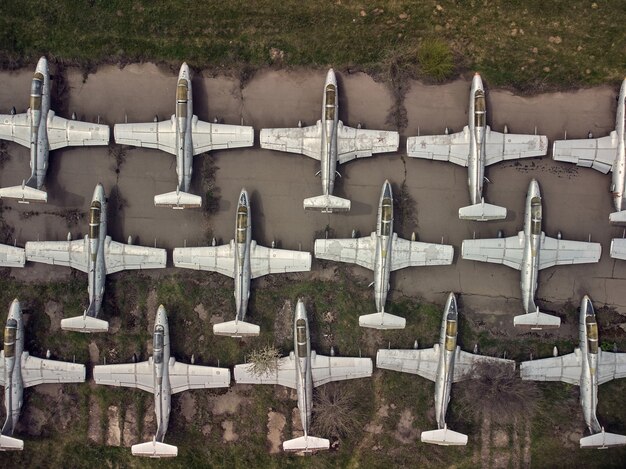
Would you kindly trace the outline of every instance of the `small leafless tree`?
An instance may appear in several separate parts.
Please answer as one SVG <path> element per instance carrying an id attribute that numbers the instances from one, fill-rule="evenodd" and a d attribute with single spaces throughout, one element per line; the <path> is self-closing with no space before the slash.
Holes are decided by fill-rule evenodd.
<path id="1" fill-rule="evenodd" d="M 251 367 L 251 372 L 256 376 L 260 376 L 278 371 L 280 354 L 279 350 L 274 345 L 268 345 L 262 348 L 254 350 L 248 355 L 247 360 Z"/>
<path id="2" fill-rule="evenodd" d="M 358 386 L 344 383 L 330 383 L 315 389 L 312 424 L 315 434 L 326 437 L 335 437 L 339 438 L 347 436 L 356 431 L 363 425 L 365 418 L 358 405 L 360 397 L 357 391 Z"/>

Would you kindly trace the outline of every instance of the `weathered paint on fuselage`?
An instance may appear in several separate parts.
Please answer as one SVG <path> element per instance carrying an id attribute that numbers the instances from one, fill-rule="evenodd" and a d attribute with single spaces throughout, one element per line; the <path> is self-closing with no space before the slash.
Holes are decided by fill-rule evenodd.
<path id="1" fill-rule="evenodd" d="M 338 114 L 338 94 L 336 77 L 332 68 L 327 75 L 325 83 L 323 96 L 322 115 L 321 156 L 320 160 L 321 166 L 321 170 L 320 174 L 322 182 L 323 194 L 328 196 L 333 194 L 337 162 L 337 136 Z"/>
<path id="2" fill-rule="evenodd" d="M 248 301 L 250 293 L 250 281 L 251 277 L 250 260 L 251 238 L 251 218 L 249 198 L 245 188 L 240 193 L 237 209 L 235 237 L 234 241 L 235 253 L 234 259 L 235 263 L 234 272 L 234 278 L 235 286 L 234 293 L 236 305 L 236 321 L 243 321 L 246 314 Z"/>
<path id="3" fill-rule="evenodd" d="M 24 331 L 21 307 L 16 298 L 11 305 L 6 324 L 4 334 L 4 398 L 6 414 L 6 419 L 2 429 L 2 434 L 11 436 L 18 421 L 23 403 L 23 381 L 21 371 L 21 365 L 24 343 Z"/>
<path id="4" fill-rule="evenodd" d="M 452 384 L 454 365 L 457 352 L 457 348 L 456 344 L 457 338 L 458 315 L 456 299 L 453 293 L 449 294 L 444 311 L 441 329 L 439 347 L 440 356 L 435 383 L 435 408 L 437 424 L 439 429 L 445 428 L 445 417 L 450 399 L 450 391 Z"/>
<path id="5" fill-rule="evenodd" d="M 313 387 L 311 365 L 311 353 L 309 328 L 307 314 L 303 302 L 299 299 L 296 308 L 294 324 L 294 358 L 296 361 L 296 386 L 298 403 L 304 435 L 308 435 L 311 419 L 312 399 Z"/>
<path id="6" fill-rule="evenodd" d="M 584 419 L 591 433 L 597 433 L 603 430 L 596 417 L 598 382 L 598 369 L 597 371 L 599 352 L 598 327 L 594 310 L 589 297 L 585 296 L 582 301 L 580 311 L 579 338 L 580 342 L 579 346 L 582 365 L 580 385 L 580 399 L 583 410 Z"/>
<path id="7" fill-rule="evenodd" d="M 175 115 L 176 135 L 176 153 L 177 164 L 176 169 L 178 180 L 178 190 L 184 192 L 188 192 L 192 175 L 193 159 L 192 127 L 193 111 L 192 86 L 189 68 L 187 64 L 183 63 L 180 70 L 178 78 L 176 94 L 176 111 Z"/>
<path id="8" fill-rule="evenodd" d="M 533 312 L 537 310 L 534 300 L 537 287 L 540 250 L 540 246 L 542 235 L 542 207 L 541 194 L 537 181 L 533 179 L 530 184 L 527 195 L 524 229 L 524 249 L 521 269 L 520 284 L 524 308 L 526 313 Z"/>
<path id="9" fill-rule="evenodd" d="M 169 332 L 167 316 L 164 308 L 162 305 L 158 308 L 153 337 L 153 355 L 152 359 L 154 382 L 154 407 L 157 425 L 157 431 L 155 437 L 156 441 L 163 442 L 168 427 L 171 405 L 171 387 L 169 377 L 170 345 L 169 340 Z"/>
<path id="10" fill-rule="evenodd" d="M 468 159 L 468 182 L 470 197 L 472 204 L 477 204 L 481 202 L 484 176 L 485 156 L 485 147 L 484 142 L 486 123 L 486 105 L 483 84 L 480 75 L 476 73 L 473 79 L 470 93 L 469 114 L 469 121 L 468 125 L 470 136 L 470 149 Z"/>
<path id="11" fill-rule="evenodd" d="M 611 191 L 616 211 L 621 211 L 624 205 L 623 201 L 626 196 L 626 177 L 625 122 L 626 117 L 625 113 L 626 103 L 626 77 L 621 86 L 617 107 L 616 118 L 616 126 L 615 130 L 618 137 L 616 158 L 612 170 L 612 180 Z"/>
<path id="12" fill-rule="evenodd" d="M 395 237 L 393 231 L 393 198 L 391 186 L 389 182 L 385 181 L 382 189 L 379 203 L 376 234 L 376 248 L 374 270 L 374 290 L 377 312 L 383 312 L 389 288 L 389 280 L 391 268 L 391 255 L 393 244 Z"/>

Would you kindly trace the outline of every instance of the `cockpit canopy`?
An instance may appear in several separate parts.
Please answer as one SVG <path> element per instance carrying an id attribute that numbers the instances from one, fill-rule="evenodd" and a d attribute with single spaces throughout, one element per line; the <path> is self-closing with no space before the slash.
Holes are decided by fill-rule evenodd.
<path id="1" fill-rule="evenodd" d="M 448 319 L 446 322 L 446 326 L 445 349 L 451 352 L 455 349 L 456 345 L 457 329 L 457 320 Z"/>
<path id="2" fill-rule="evenodd" d="M 326 105 L 325 114 L 325 120 L 333 120 L 334 122 L 335 116 L 335 107 L 336 93 L 336 89 L 335 85 L 331 83 L 326 86 L 325 93 L 325 101 Z"/>
<path id="3" fill-rule="evenodd" d="M 297 344 L 296 344 L 299 357 L 305 357 L 307 353 L 306 328 L 306 321 L 303 319 L 298 319 L 296 322 L 296 338 Z"/>
<path id="4" fill-rule="evenodd" d="M 90 209 L 89 235 L 89 237 L 93 239 L 99 237 L 99 228 L 101 220 L 101 202 L 97 200 L 92 202 Z"/>
<path id="5" fill-rule="evenodd" d="M 595 315 L 591 316 L 586 316 L 585 321 L 586 325 L 587 343 L 588 352 L 594 354 L 598 354 L 598 327 Z"/>
<path id="6" fill-rule="evenodd" d="M 4 354 L 6 358 L 11 358 L 15 356 L 15 350 L 17 330 L 17 321 L 14 319 L 9 319 L 7 322 L 4 333 Z"/>
<path id="7" fill-rule="evenodd" d="M 247 207 L 243 206 L 239 206 L 237 212 L 237 238 L 236 243 L 246 243 L 246 237 L 248 221 L 248 212 Z"/>
<path id="8" fill-rule="evenodd" d="M 391 233 L 391 223 L 393 219 L 393 209 L 392 200 L 389 198 L 384 198 L 382 203 L 381 224 L 381 235 L 385 236 L 389 236 Z"/>
<path id="9" fill-rule="evenodd" d="M 486 108 L 484 91 L 479 89 L 475 91 L 474 108 L 474 123 L 475 127 L 485 127 L 486 123 Z"/>
<path id="10" fill-rule="evenodd" d="M 541 200 L 539 197 L 533 197 L 531 200 L 531 234 L 536 235 L 540 234 L 541 232 L 542 209 Z"/>
<path id="11" fill-rule="evenodd" d="M 153 340 L 153 357 L 154 363 L 159 364 L 163 362 L 164 335 L 164 329 L 162 325 L 158 325 L 155 329 Z"/>

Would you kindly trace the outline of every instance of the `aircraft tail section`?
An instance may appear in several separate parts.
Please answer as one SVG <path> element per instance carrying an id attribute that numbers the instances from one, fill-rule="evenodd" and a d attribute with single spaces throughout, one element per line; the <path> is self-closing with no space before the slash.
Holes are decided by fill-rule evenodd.
<path id="1" fill-rule="evenodd" d="M 260 326 L 242 321 L 229 321 L 213 325 L 213 333 L 216 335 L 220 335 L 234 337 L 254 336 L 258 336 L 260 332 Z"/>
<path id="2" fill-rule="evenodd" d="M 350 200 L 330 195 L 323 195 L 304 199 L 303 204 L 305 210 L 319 210 L 323 213 L 328 213 L 345 211 L 349 211 L 351 206 Z"/>
<path id="3" fill-rule="evenodd" d="M 622 210 L 622 211 L 610 213 L 609 218 L 610 222 L 613 223 L 626 223 L 626 210 Z"/>
<path id="4" fill-rule="evenodd" d="M 304 452 L 311 452 L 321 450 L 328 450 L 330 446 L 329 440 L 327 439 L 307 435 L 300 437 L 283 442 L 283 451 Z"/>
<path id="5" fill-rule="evenodd" d="M 197 208 L 202 206 L 202 197 L 200 196 L 176 190 L 172 192 L 156 195 L 154 198 L 154 204 L 158 207 L 170 207 L 174 209 Z"/>
<path id="6" fill-rule="evenodd" d="M 363 315 L 359 317 L 359 326 L 377 329 L 404 329 L 406 324 L 405 318 L 397 316 L 384 312 L 380 312 L 367 315 Z"/>
<path id="7" fill-rule="evenodd" d="M 62 319 L 61 324 L 61 328 L 64 330 L 87 333 L 108 332 L 109 326 L 108 322 L 103 320 L 98 319 L 88 314 L 91 308 L 91 304 L 90 307 L 83 315 L 75 317 Z"/>
<path id="8" fill-rule="evenodd" d="M 421 432 L 421 442 L 447 446 L 456 445 L 466 445 L 468 439 L 467 435 L 444 428 L 436 430 Z"/>
<path id="9" fill-rule="evenodd" d="M 580 439 L 580 448 L 591 448 L 604 449 L 609 447 L 626 445 L 626 436 L 605 432 L 604 429 L 600 432 Z"/>
<path id="10" fill-rule="evenodd" d="M 5 435 L 0 435 L 0 451 L 19 451 L 23 450 L 24 444 L 22 440 Z"/>
<path id="11" fill-rule="evenodd" d="M 486 204 L 482 198 L 481 203 L 460 208 L 459 211 L 459 219 L 479 221 L 486 221 L 504 219 L 506 218 L 507 212 L 506 208 L 490 204 Z"/>
<path id="12" fill-rule="evenodd" d="M 176 457 L 179 449 L 175 446 L 156 441 L 156 438 L 152 441 L 131 446 L 131 451 L 134 456 L 138 456 L 154 458 Z"/>
<path id="13" fill-rule="evenodd" d="M 514 326 L 528 327 L 539 330 L 549 328 L 559 328 L 561 321 L 559 317 L 540 312 L 538 308 L 537 311 L 522 315 L 514 316 Z"/>
<path id="14" fill-rule="evenodd" d="M 0 188 L 0 198 L 11 198 L 18 199 L 19 203 L 41 202 L 46 203 L 47 201 L 47 192 L 38 189 L 30 185 L 36 178 L 32 178 L 27 181 L 21 184 L 23 185 L 4 188 Z"/>

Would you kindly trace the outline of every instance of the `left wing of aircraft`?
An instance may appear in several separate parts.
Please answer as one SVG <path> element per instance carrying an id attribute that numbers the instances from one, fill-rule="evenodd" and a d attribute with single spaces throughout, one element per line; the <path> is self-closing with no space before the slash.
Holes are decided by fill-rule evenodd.
<path id="1" fill-rule="evenodd" d="M 114 129 L 115 142 L 119 144 L 158 149 L 174 155 L 177 153 L 176 142 L 176 136 L 177 128 L 175 114 L 167 121 L 143 123 L 115 124 Z"/>
<path id="2" fill-rule="evenodd" d="M 94 365 L 93 372 L 94 381 L 98 384 L 135 388 L 154 393 L 154 374 L 152 357 L 147 361 L 125 364 L 103 365 Z"/>
<path id="3" fill-rule="evenodd" d="M 394 232 L 391 257 L 391 270 L 398 270 L 406 267 L 413 266 L 448 265 L 452 263 L 454 250 L 452 246 L 447 245 L 426 243 L 414 241 L 410 241 L 400 238 Z"/>
<path id="4" fill-rule="evenodd" d="M 542 233 L 542 238 L 540 246 L 539 261 L 539 269 L 547 268 L 556 265 L 564 265 L 588 263 L 594 263 L 599 261 L 601 254 L 601 247 L 600 243 L 573 241 L 551 238 Z"/>
<path id="5" fill-rule="evenodd" d="M 210 123 L 201 121 L 194 115 L 192 119 L 192 134 L 193 154 L 195 155 L 212 150 L 216 150 L 252 146 L 254 142 L 254 132 L 252 127 L 248 126 Z"/>
<path id="6" fill-rule="evenodd" d="M 392 131 L 388 131 L 357 129 L 346 126 L 339 120 L 337 127 L 337 163 L 342 164 L 357 158 L 368 157 L 375 153 L 393 152 L 397 151 L 399 144 L 399 136 L 398 132 Z"/>
<path id="7" fill-rule="evenodd" d="M 0 115 L 0 139 L 12 141 L 26 147 L 30 147 L 31 127 L 30 110 L 29 112 L 12 115 Z"/>
<path id="8" fill-rule="evenodd" d="M 275 129 L 262 129 L 260 132 L 260 146 L 263 148 L 287 152 L 303 154 L 309 157 L 319 160 L 321 159 L 321 149 L 322 127 L 321 121 L 317 121 L 316 125 L 306 127 Z"/>
<path id="9" fill-rule="evenodd" d="M 85 365 L 79 364 L 39 358 L 31 356 L 28 352 L 23 352 L 21 359 L 21 370 L 24 387 L 29 387 L 41 384 L 50 383 L 76 383 L 85 381 Z M 4 357 L 2 353 L 0 359 L 4 365 Z"/>
<path id="10" fill-rule="evenodd" d="M 461 350 L 459 346 L 457 346 L 456 355 L 454 363 L 454 367 L 452 381 L 456 382 L 472 378 L 472 373 L 475 366 L 480 363 L 490 363 L 494 365 L 505 364 L 510 367 L 512 373 L 515 371 L 515 361 L 511 360 L 468 353 Z"/>
<path id="11" fill-rule="evenodd" d="M 5 267 L 23 267 L 25 263 L 25 249 L 16 247 L 10 245 L 0 244 L 0 266 Z"/>
<path id="12" fill-rule="evenodd" d="M 619 139 L 616 131 L 612 131 L 609 136 L 596 139 L 583 139 L 555 141 L 553 145 L 553 160 L 569 162 L 582 167 L 590 167 L 605 174 L 613 170 L 613 165 L 616 159 L 618 143 Z"/>
<path id="13" fill-rule="evenodd" d="M 271 248 L 260 246 L 253 240 L 250 245 L 250 261 L 251 277 L 255 278 L 269 274 L 276 273 L 280 273 L 309 271 L 311 268 L 311 254 L 308 252 Z"/>
<path id="14" fill-rule="evenodd" d="M 626 260 L 626 239 L 622 238 L 615 238 L 611 240 L 610 251 L 610 257 L 620 259 Z"/>
<path id="15" fill-rule="evenodd" d="M 437 342 L 432 348 L 415 350 L 387 349 L 382 349 L 378 350 L 376 360 L 376 366 L 380 368 L 414 374 L 421 376 L 431 381 L 435 381 L 440 357 L 440 346 Z"/>
<path id="16" fill-rule="evenodd" d="M 104 249 L 106 273 L 110 274 L 125 270 L 165 268 L 166 264 L 166 250 L 164 249 L 131 245 L 120 243 L 113 241 L 108 235 L 105 239 L 105 245 Z"/>
<path id="17" fill-rule="evenodd" d="M 234 242 L 232 239 L 230 244 L 218 246 L 185 248 L 175 248 L 173 252 L 173 261 L 175 266 L 185 268 L 217 272 L 233 278 L 235 274 L 235 251 Z"/>
<path id="18" fill-rule="evenodd" d="M 520 365 L 520 375 L 522 379 L 541 381 L 560 381 L 571 384 L 580 385 L 582 369 L 581 360 L 581 351 L 577 348 L 574 352 L 566 355 L 522 362 Z"/>
<path id="19" fill-rule="evenodd" d="M 617 379 L 626 377 L 626 353 L 616 353 L 599 350 L 598 365 L 598 384 L 602 384 L 613 379 Z"/>
<path id="20" fill-rule="evenodd" d="M 108 145 L 110 137 L 110 130 L 108 125 L 98 124 L 66 119 L 56 116 L 53 111 L 49 111 L 48 116 L 47 124 L 49 147 L 52 150 L 68 146 L 79 146 Z"/>
<path id="21" fill-rule="evenodd" d="M 172 394 L 191 389 L 200 389 L 226 387 L 230 386 L 230 370 L 226 368 L 211 367 L 207 366 L 190 365 L 178 362 L 174 358 L 170 358 L 169 369 L 169 376 Z"/>
<path id="22" fill-rule="evenodd" d="M 88 272 L 88 236 L 84 237 L 86 238 L 72 241 L 61 241 L 27 242 L 25 247 L 26 260 L 55 265 L 68 266 L 79 270 L 83 272 Z"/>
<path id="23" fill-rule="evenodd" d="M 263 374 L 259 374 L 254 371 L 254 367 L 250 364 L 245 364 L 235 365 L 234 370 L 235 382 L 243 384 L 277 384 L 288 387 L 293 389 L 297 389 L 296 376 L 296 364 L 295 355 L 292 351 L 288 357 L 279 358 L 276 369 Z"/>
<path id="24" fill-rule="evenodd" d="M 520 270 L 522 264 L 524 248 L 524 241 L 525 237 L 524 232 L 519 232 L 517 236 L 504 238 L 463 240 L 462 245 L 462 257 L 466 259 L 484 262 L 503 264 L 515 269 Z"/>
<path id="25" fill-rule="evenodd" d="M 374 270 L 374 264 L 376 248 L 376 233 L 372 233 L 369 237 L 342 239 L 315 239 L 314 252 L 316 258 L 331 260 L 341 262 L 357 264 L 370 270 Z"/>
<path id="26" fill-rule="evenodd" d="M 485 130 L 485 167 L 501 161 L 532 157 L 536 157 L 546 155 L 547 151 L 547 137 L 542 135 L 530 135 L 501 133 L 493 131 L 488 126 Z"/>
<path id="27" fill-rule="evenodd" d="M 462 166 L 468 166 L 468 162 L 470 149 L 470 134 L 469 127 L 465 126 L 461 132 L 451 134 L 409 137 L 407 140 L 407 153 L 409 157 L 413 157 L 441 161 L 447 161 Z"/>
<path id="28" fill-rule="evenodd" d="M 337 381 L 367 377 L 371 376 L 373 368 L 372 360 L 368 358 L 323 356 L 311 351 L 311 361 L 313 386 L 316 387 L 332 381 Z"/>

